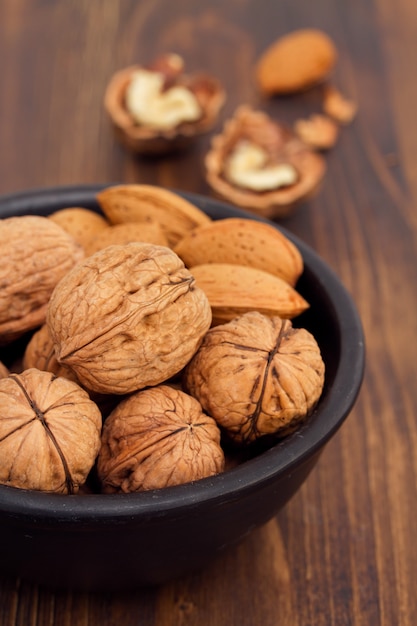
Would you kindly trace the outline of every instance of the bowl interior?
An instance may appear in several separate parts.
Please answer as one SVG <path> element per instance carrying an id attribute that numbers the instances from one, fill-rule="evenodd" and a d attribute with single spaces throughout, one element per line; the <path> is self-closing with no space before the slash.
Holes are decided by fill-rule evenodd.
<path id="1" fill-rule="evenodd" d="M 137 514 L 149 515 L 192 505 L 202 501 L 221 500 L 239 494 L 259 483 L 270 480 L 279 473 L 285 472 L 317 452 L 340 426 L 350 411 L 359 392 L 363 376 L 364 360 L 364 341 L 361 323 L 354 303 L 336 275 L 313 250 L 287 230 L 273 224 L 297 245 L 304 259 L 305 270 L 297 285 L 297 289 L 310 303 L 310 309 L 293 321 L 295 326 L 305 327 L 314 335 L 320 347 L 326 368 L 325 384 L 321 398 L 313 414 L 296 432 L 282 440 L 263 441 L 261 445 L 253 446 L 240 464 L 217 476 L 192 483 L 150 492 L 133 494 L 73 496 L 44 494 L 0 486 L 0 512 L 24 516 L 49 516 L 51 509 L 55 511 L 57 520 L 76 515 L 84 521 Z M 99 210 L 95 197 L 99 190 L 111 184 L 65 187 L 31 191 L 0 197 L 0 218 L 16 215 L 33 214 L 47 215 L 63 207 L 78 206 Z M 261 221 L 266 220 L 212 199 L 189 193 L 178 192 L 198 206 L 214 219 L 229 217 L 245 217 Z M 0 349 L 0 359 L 7 364 L 16 357 L 17 343 L 12 354 L 9 348 Z"/>

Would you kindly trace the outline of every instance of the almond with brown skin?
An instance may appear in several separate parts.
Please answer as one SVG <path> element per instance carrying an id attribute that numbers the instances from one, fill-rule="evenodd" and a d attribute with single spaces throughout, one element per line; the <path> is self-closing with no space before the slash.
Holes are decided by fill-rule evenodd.
<path id="1" fill-rule="evenodd" d="M 212 326 L 227 322 L 249 311 L 257 311 L 268 316 L 278 316 L 282 318 L 290 319 L 300 314 L 309 307 L 308 302 L 292 287 L 282 279 L 267 272 L 251 267 L 222 263 L 211 263 L 190 268 L 191 273 L 195 279 L 198 287 L 206 294 L 212 310 Z"/>
<path id="2" fill-rule="evenodd" d="M 187 267 L 209 263 L 227 263 L 253 267 L 266 271 L 279 277 L 294 287 L 303 270 L 303 259 L 297 247 L 280 231 L 270 224 L 244 218 L 225 218 L 195 229 L 183 238 L 175 247 L 175 251 L 182 259 Z"/>
<path id="3" fill-rule="evenodd" d="M 321 30 L 306 28 L 290 32 L 278 39 L 269 46 L 260 57 L 256 69 L 256 75 L 260 90 L 267 95 L 300 92 L 324 80 L 332 70 L 337 60 L 337 49 L 331 38 Z"/>
<path id="4" fill-rule="evenodd" d="M 85 244 L 95 235 L 108 227 L 108 223 L 104 216 L 89 209 L 82 207 L 68 207 L 56 211 L 48 216 L 48 218 L 60 226 L 85 248 Z"/>
<path id="5" fill-rule="evenodd" d="M 87 241 L 84 247 L 87 255 L 91 255 L 100 250 L 111 245 L 124 245 L 133 242 L 142 242 L 151 243 L 157 245 L 168 246 L 168 241 L 159 223 L 154 221 L 147 222 L 118 224 L 111 225 L 101 231 Z"/>
<path id="6" fill-rule="evenodd" d="M 144 184 L 129 184 L 109 187 L 97 194 L 98 202 L 104 213 L 112 224 L 131 222 L 146 222 L 151 220 L 159 222 L 167 238 L 170 245 L 174 245 L 190 231 L 198 226 L 211 222 L 210 218 L 197 207 L 177 194 L 166 189 Z"/>

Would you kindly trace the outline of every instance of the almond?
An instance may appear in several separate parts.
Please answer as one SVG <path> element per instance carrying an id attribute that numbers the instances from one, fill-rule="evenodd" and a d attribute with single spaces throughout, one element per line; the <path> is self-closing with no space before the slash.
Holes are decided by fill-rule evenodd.
<path id="1" fill-rule="evenodd" d="M 98 202 L 105 215 L 112 224 L 154 221 L 159 222 L 166 236 L 170 246 L 174 245 L 190 231 L 198 226 L 209 223 L 211 219 L 196 206 L 179 195 L 166 189 L 144 184 L 129 184 L 125 185 L 118 185 L 106 188 L 97 195 Z"/>
<path id="2" fill-rule="evenodd" d="M 168 246 L 168 241 L 159 223 L 152 221 L 147 222 L 118 224 L 110 225 L 86 242 L 85 249 L 87 255 L 91 255 L 100 250 L 111 245 L 124 245 L 133 242 L 142 242 L 151 243 L 157 245 Z"/>
<path id="3" fill-rule="evenodd" d="M 282 279 L 267 272 L 251 267 L 222 263 L 211 263 L 197 266 L 190 268 L 190 273 L 194 276 L 197 286 L 205 292 L 212 310 L 212 325 L 218 325 L 229 321 L 249 311 L 257 311 L 265 315 L 290 319 L 300 314 L 309 307 L 308 302 L 292 287 Z"/>
<path id="4" fill-rule="evenodd" d="M 297 247 L 279 230 L 270 224 L 246 218 L 226 218 L 211 222 L 207 225 L 197 228 L 184 237 L 174 248 L 176 253 L 180 256 L 187 267 L 210 263 L 224 263 L 248 266 L 266 271 L 281 278 L 291 285 L 295 285 L 303 270 L 303 259 Z"/>
<path id="5" fill-rule="evenodd" d="M 108 222 L 105 217 L 89 209 L 82 207 L 69 207 L 60 209 L 49 215 L 49 219 L 59 225 L 79 243 L 84 247 L 91 238 L 104 229 L 108 227 Z"/>
<path id="6" fill-rule="evenodd" d="M 268 95 L 299 92 L 304 90 L 324 80 L 332 70 L 337 60 L 337 51 L 333 41 L 329 36 L 320 30 L 307 28 L 293 31 L 281 37 L 269 46 L 261 56 L 256 67 L 256 75 L 261 91 Z"/>

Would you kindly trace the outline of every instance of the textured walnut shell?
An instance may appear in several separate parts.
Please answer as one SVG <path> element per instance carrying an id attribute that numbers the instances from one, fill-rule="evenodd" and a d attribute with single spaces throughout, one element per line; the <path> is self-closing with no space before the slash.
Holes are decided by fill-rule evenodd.
<path id="1" fill-rule="evenodd" d="M 200 348 L 187 367 L 184 374 L 184 388 L 200 402 L 204 410 L 215 419 L 233 441 L 240 444 L 249 443 L 264 435 L 273 434 L 284 435 L 294 430 L 311 412 L 320 397 L 324 381 L 324 365 L 319 348 L 313 336 L 305 329 L 293 328 L 291 322 L 277 317 L 269 318 L 257 312 L 250 312 L 228 323 L 211 329 L 205 336 Z"/>
<path id="2" fill-rule="evenodd" d="M 29 369 L 19 375 L 13 374 L 0 381 L 0 483 L 6 485 L 19 488 L 61 493 L 75 493 L 85 481 L 94 463 L 100 447 L 101 415 L 97 406 L 90 399 L 87 393 L 74 382 L 34 369 Z"/>
<path id="3" fill-rule="evenodd" d="M 295 93 L 306 89 L 324 80 L 334 67 L 337 59 L 337 52 L 335 44 L 329 36 L 320 30 L 307 28 L 293 31 L 279 38 L 266 49 L 260 57 L 256 67 L 256 76 L 260 88 L 266 95 Z"/>
<path id="4" fill-rule="evenodd" d="M 7 344 L 32 329 L 44 323 L 45 319 L 47 303 L 54 288 L 61 278 L 78 262 L 85 256 L 81 246 L 59 226 L 45 217 L 37 216 L 22 216 L 0 219 L 0 344 Z"/>
<path id="5" fill-rule="evenodd" d="M 114 396 L 95 392 L 82 385 L 74 371 L 69 366 L 59 363 L 56 357 L 55 350 L 55 346 L 49 331 L 48 325 L 46 323 L 34 333 L 28 343 L 24 352 L 22 361 L 23 369 L 27 369 L 34 368 L 54 374 L 56 376 L 61 376 L 76 383 L 85 389 L 91 398 L 98 406 L 103 416 L 106 416 L 120 400 L 120 396 Z"/>
<path id="6" fill-rule="evenodd" d="M 211 223 L 210 217 L 195 205 L 176 193 L 164 188 L 145 184 L 127 184 L 107 187 L 97 194 L 97 200 L 103 212 L 112 224 L 139 223 L 147 223 L 156 221 L 160 226 L 170 246 L 174 246 L 180 239 L 196 227 Z"/>
<path id="7" fill-rule="evenodd" d="M 326 168 L 324 157 L 314 151 L 287 129 L 275 122 L 265 113 L 253 110 L 247 106 L 243 105 L 238 108 L 233 117 L 226 121 L 222 133 L 213 137 L 211 147 L 205 157 L 206 176 L 208 184 L 222 197 L 239 206 L 266 217 L 283 217 L 289 215 L 297 203 L 307 198 L 315 192 L 324 176 Z M 225 175 L 227 160 L 235 147 L 241 140 L 246 140 L 259 146 L 267 152 L 271 163 L 280 163 L 293 166 L 298 174 L 298 180 L 293 184 L 269 191 L 257 192 L 231 184 Z"/>
<path id="8" fill-rule="evenodd" d="M 166 487 L 193 481 L 219 473 L 224 469 L 224 456 L 220 443 L 220 430 L 212 418 L 204 414 L 200 405 L 195 399 L 181 391 L 166 385 L 162 385 L 135 393 L 120 403 L 107 419 L 103 429 L 102 444 L 97 463 L 97 472 L 104 492 L 133 492 Z"/>
<path id="9" fill-rule="evenodd" d="M 49 372 L 57 376 L 62 376 L 79 384 L 76 374 L 67 366 L 59 363 L 56 358 L 54 344 L 50 335 L 47 324 L 43 324 L 41 328 L 34 333 L 28 343 L 24 352 L 22 365 L 24 370 L 32 368 Z"/>
<path id="10" fill-rule="evenodd" d="M 279 277 L 294 286 L 303 271 L 304 265 L 302 256 L 299 250 L 287 237 L 271 224 L 244 218 L 237 218 L 231 217 L 217 220 L 196 228 L 184 236 L 174 248 L 175 252 L 181 257 L 187 267 L 211 263 L 232 263 L 251 267 L 266 271 Z"/>
<path id="11" fill-rule="evenodd" d="M 177 255 L 170 248 L 144 243 L 133 243 L 123 246 L 110 246 L 87 258 L 62 279 L 52 294 L 48 309 L 47 322 L 56 350 L 57 361 L 73 368 L 82 385 L 97 392 L 123 394 L 163 382 L 181 370 L 194 354 L 211 322 L 211 309 L 204 292 L 196 286 L 194 278 Z"/>
<path id="12" fill-rule="evenodd" d="M 9 375 L 9 371 L 7 367 L 0 361 L 0 379 L 3 378 L 7 377 Z"/>
<path id="13" fill-rule="evenodd" d="M 219 112 L 225 102 L 225 91 L 219 81 L 214 77 L 204 73 L 189 75 L 185 74 L 175 77 L 175 84 L 188 88 L 195 96 L 202 110 L 201 118 L 193 122 L 185 122 L 172 129 L 166 130 L 158 130 L 138 124 L 131 115 L 125 104 L 125 96 L 127 88 L 135 71 L 144 66 L 138 65 L 133 65 L 117 72 L 113 75 L 106 89 L 104 99 L 104 106 L 113 124 L 117 137 L 124 146 L 135 153 L 148 154 L 162 154 L 184 149 L 193 143 L 196 138 L 212 129 L 217 120 Z"/>

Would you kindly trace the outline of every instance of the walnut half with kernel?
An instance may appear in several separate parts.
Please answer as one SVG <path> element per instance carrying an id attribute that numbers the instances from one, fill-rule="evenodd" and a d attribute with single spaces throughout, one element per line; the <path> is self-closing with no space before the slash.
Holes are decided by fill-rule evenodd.
<path id="1" fill-rule="evenodd" d="M 314 408 L 322 392 L 325 369 L 318 344 L 307 329 L 293 327 L 291 321 L 275 317 L 270 318 L 257 312 L 249 312 L 225 324 L 212 328 L 206 335 L 200 348 L 186 368 L 184 376 L 184 389 L 199 401 L 204 410 L 215 419 L 231 440 L 239 444 L 249 444 L 264 435 L 286 435 L 295 430 Z"/>
<path id="2" fill-rule="evenodd" d="M 225 124 L 222 133 L 213 137 L 210 149 L 206 155 L 205 162 L 207 182 L 215 192 L 232 203 L 250 210 L 265 217 L 283 217 L 291 212 L 295 204 L 311 195 L 318 187 L 325 173 L 326 166 L 323 156 L 310 148 L 287 128 L 271 119 L 266 113 L 254 110 L 248 106 L 242 104 Z"/>
<path id="3" fill-rule="evenodd" d="M 143 491 L 181 484 L 217 474 L 224 469 L 224 454 L 220 444 L 220 430 L 212 418 L 204 414 L 198 401 L 181 391 L 167 385 L 162 385 L 137 392 L 121 402 L 107 418 L 103 431 L 102 444 L 97 463 L 97 471 L 104 493 Z"/>

